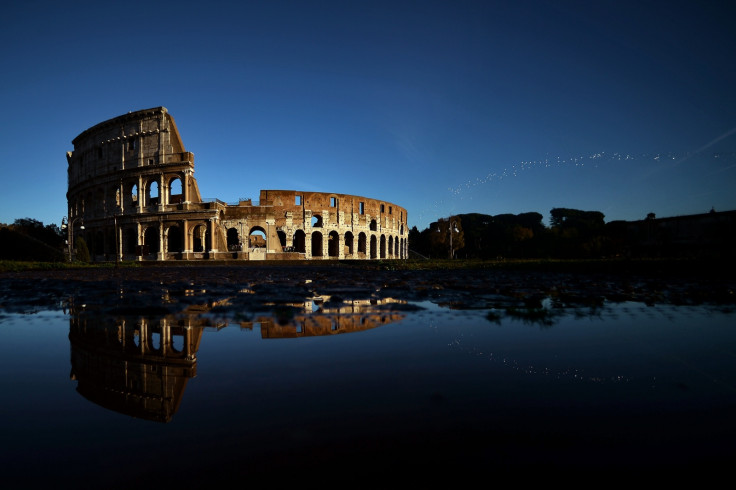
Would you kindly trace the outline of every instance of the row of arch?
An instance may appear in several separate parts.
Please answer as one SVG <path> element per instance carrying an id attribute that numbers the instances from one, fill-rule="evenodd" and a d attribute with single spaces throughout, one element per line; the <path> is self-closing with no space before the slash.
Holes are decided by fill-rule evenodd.
<path id="1" fill-rule="evenodd" d="M 174 253 L 184 252 L 185 242 L 184 228 L 178 224 L 159 227 L 159 224 L 141 225 L 140 233 L 137 225 L 120 227 L 121 239 L 120 247 L 123 255 L 144 256 L 161 252 Z M 116 247 L 114 228 L 109 228 L 104 230 L 97 229 L 82 233 L 91 254 L 96 255 L 110 255 L 114 256 Z M 214 248 L 209 227 L 206 223 L 198 223 L 189 228 L 189 242 L 194 253 L 208 252 Z"/>
<path id="2" fill-rule="evenodd" d="M 364 232 L 358 233 L 357 237 L 350 231 L 345 232 L 341 238 L 339 233 L 333 230 L 327 233 L 315 229 L 309 236 L 311 240 L 310 249 L 312 257 L 340 257 L 340 247 L 344 247 L 342 256 L 363 256 L 373 258 L 404 258 L 406 241 L 398 236 L 382 234 L 379 236 L 370 234 L 370 240 Z M 282 251 L 302 253 L 307 253 L 307 232 L 298 229 L 294 234 L 289 245 L 286 233 L 280 229 L 277 233 Z M 249 248 L 263 248 L 267 246 L 265 230 L 259 226 L 251 227 L 245 246 Z M 238 230 L 234 227 L 226 230 L 228 251 L 237 251 L 242 250 L 244 243 L 241 242 Z M 325 251 L 325 238 L 327 242 Z"/>
<path id="3" fill-rule="evenodd" d="M 376 259 L 397 258 L 405 258 L 406 239 L 391 235 L 368 235 L 361 231 L 356 237 L 350 230 L 341 236 L 336 230 L 325 234 L 320 231 L 313 231 L 309 236 L 302 230 L 297 230 L 291 238 L 290 244 L 284 231 L 277 232 L 282 251 L 306 254 L 308 246 L 312 257 L 355 257 Z M 185 251 L 187 242 L 194 253 L 209 252 L 215 248 L 208 223 L 194 223 L 187 229 L 179 223 L 164 225 L 154 224 L 147 225 L 121 226 L 120 248 L 123 255 L 145 256 L 162 252 L 171 253 L 180 253 Z M 266 232 L 259 226 L 251 228 L 246 242 L 242 243 L 236 228 L 229 228 L 226 233 L 228 252 L 267 248 Z M 113 228 L 103 230 L 99 229 L 82 233 L 93 256 L 112 255 L 116 254 L 115 233 Z"/>
<path id="4" fill-rule="evenodd" d="M 182 176 L 178 175 L 159 175 L 145 179 L 125 181 L 122 187 L 115 185 L 99 188 L 93 191 L 83 193 L 72 200 L 72 216 L 82 216 L 87 218 L 108 216 L 118 212 L 158 205 L 176 204 L 184 201 L 184 188 Z"/>

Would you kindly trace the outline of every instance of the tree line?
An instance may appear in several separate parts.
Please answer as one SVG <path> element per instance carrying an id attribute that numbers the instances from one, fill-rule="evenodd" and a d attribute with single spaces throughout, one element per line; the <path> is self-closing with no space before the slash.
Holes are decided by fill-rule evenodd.
<path id="1" fill-rule="evenodd" d="M 486 259 L 509 258 L 596 258 L 620 254 L 622 245 L 617 239 L 620 223 L 605 224 L 604 214 L 598 211 L 587 211 L 565 208 L 555 208 L 550 211 L 549 227 L 543 224 L 543 215 L 537 212 L 491 215 L 476 213 L 460 214 L 440 219 L 421 231 L 414 227 L 409 232 L 410 249 L 418 254 L 432 258 L 451 258 Z"/>
<path id="2" fill-rule="evenodd" d="M 56 224 L 45 225 L 40 221 L 29 218 L 16 219 L 11 225 L 0 224 L 0 260 L 11 260 L 56 262 L 65 260 L 66 233 Z"/>

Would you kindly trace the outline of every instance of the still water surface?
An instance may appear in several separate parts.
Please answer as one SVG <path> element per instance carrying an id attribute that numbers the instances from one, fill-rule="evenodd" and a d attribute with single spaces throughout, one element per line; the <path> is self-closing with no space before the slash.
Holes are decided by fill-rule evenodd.
<path id="1" fill-rule="evenodd" d="M 128 315 L 71 303 L 35 313 L 0 313 L 0 380 L 5 479 L 15 484 L 50 484 L 61 481 L 90 486 L 169 485 L 224 482 L 256 476 L 293 477 L 316 482 L 340 477 L 344 482 L 403 473 L 427 478 L 525 470 L 566 471 L 726 471 L 736 455 L 736 314 L 722 307 L 603 303 L 593 307 L 555 308 L 546 300 L 541 308 L 527 311 L 455 310 L 431 304 L 388 301 L 332 306 L 307 302 L 297 308 L 260 316 L 215 313 L 209 307 L 179 315 Z"/>

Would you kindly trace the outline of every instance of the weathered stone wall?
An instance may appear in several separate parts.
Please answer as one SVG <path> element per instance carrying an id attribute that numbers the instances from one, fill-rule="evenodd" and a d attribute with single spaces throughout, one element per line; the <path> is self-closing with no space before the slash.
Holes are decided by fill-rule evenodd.
<path id="1" fill-rule="evenodd" d="M 164 107 L 160 107 L 122 115 L 89 128 L 73 140 L 74 150 L 67 153 L 69 181 L 68 193 L 69 222 L 75 236 L 83 236 L 96 260 L 129 259 L 133 260 L 264 259 L 346 259 L 406 258 L 408 250 L 407 210 L 392 203 L 353 195 L 281 190 L 263 190 L 257 203 L 246 201 L 231 206 L 220 201 L 203 202 L 195 179 L 193 154 L 186 152 L 173 118 Z"/>

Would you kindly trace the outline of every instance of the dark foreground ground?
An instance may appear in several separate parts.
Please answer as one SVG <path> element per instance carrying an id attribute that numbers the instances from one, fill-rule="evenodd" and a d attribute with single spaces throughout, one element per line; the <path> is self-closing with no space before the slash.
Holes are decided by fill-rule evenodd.
<path id="1" fill-rule="evenodd" d="M 459 481 L 491 481 L 502 475 L 516 478 L 561 476 L 567 481 L 627 480 L 636 473 L 669 480 L 693 473 L 699 478 L 729 472 L 733 454 L 734 422 L 732 344 L 709 348 L 702 364 L 687 364 L 652 346 L 656 367 L 674 365 L 678 376 L 649 383 L 590 382 L 518 372 L 500 376 L 489 358 L 476 374 L 476 356 L 454 356 L 455 349 L 436 350 L 435 343 L 417 334 L 418 342 L 405 342 L 408 364 L 380 357 L 363 367 L 376 345 L 352 342 L 354 357 L 323 350 L 322 354 L 341 360 L 340 368 L 315 362 L 309 349 L 279 350 L 291 345 L 268 343 L 274 350 L 223 361 L 221 368 L 228 380 L 215 379 L 211 358 L 200 365 L 200 383 L 189 386 L 185 403 L 202 408 L 202 427 L 213 426 L 213 433 L 179 434 L 176 423 L 168 425 L 165 451 L 153 450 L 154 429 L 114 423 L 105 428 L 78 417 L 76 426 L 49 395 L 30 397 L 59 373 L 36 375 L 39 381 L 7 383 L 24 388 L 5 395 L 29 409 L 26 432 L 14 440 L 29 444 L 27 467 L 36 469 L 39 461 L 87 461 L 86 465 L 62 464 L 63 471 L 81 476 L 75 486 L 129 488 L 135 475 L 144 473 L 148 486 L 216 486 L 257 476 L 271 478 L 294 476 L 299 483 L 331 480 L 340 482 L 395 481 L 396 475 L 437 484 L 439 476 Z M 546 308 L 590 306 L 629 301 L 651 304 L 712 305 L 729 312 L 736 310 L 736 282 L 733 264 L 697 261 L 597 261 L 492 263 L 448 262 L 321 262 L 308 263 L 180 264 L 0 272 L 0 315 L 64 308 L 84 310 L 92 333 L 94 307 L 106 314 L 167 315 L 197 305 L 197 311 L 243 315 L 266 309 L 280 316 L 286 311 L 273 305 L 297 303 L 319 296 L 326 304 L 368 298 L 388 309 L 410 308 L 427 301 L 453 308 L 518 312 L 529 309 L 529 318 L 544 321 Z M 647 363 L 645 358 L 632 359 L 639 351 L 627 340 L 604 345 L 605 359 L 632 360 L 629 371 Z M 29 380 L 39 367 L 23 368 L 19 361 L 4 370 L 10 377 L 19 372 Z M 46 469 L 41 475 L 24 474 L 24 481 L 62 482 Z M 574 349 L 562 350 L 560 366 L 576 365 Z M 97 439 L 108 441 L 114 449 L 92 456 Z M 38 456 L 37 447 L 62 447 L 66 450 Z M 53 430 L 75 437 L 57 444 Z M 21 416 L 17 411 L 6 419 L 14 425 Z M 39 427 L 51 428 L 36 443 Z M 436 357 L 438 352 L 451 353 L 451 358 Z M 701 384 L 702 372 L 713 377 Z M 63 351 L 64 370 L 70 352 Z M 35 347 L 31 357 L 45 354 Z"/>
<path id="2" fill-rule="evenodd" d="M 455 308 L 486 308 L 510 306 L 539 307 L 542 299 L 551 298 L 555 306 L 571 306 L 612 302 L 633 301 L 651 304 L 699 304 L 736 305 L 736 276 L 733 263 L 694 261 L 594 261 L 488 263 L 457 261 L 440 262 L 361 262 L 263 263 L 205 265 L 199 264 L 156 265 L 0 272 L 0 310 L 19 311 L 57 305 L 72 296 L 77 299 L 120 303 L 120 291 L 136 291 L 136 298 L 130 308 L 158 308 L 163 306 L 162 295 L 195 291 L 197 298 L 213 302 L 237 292 L 248 291 L 248 300 L 254 303 L 299 301 L 321 296 L 336 302 L 365 298 L 380 299 L 389 298 L 406 301 L 430 301 Z"/>

